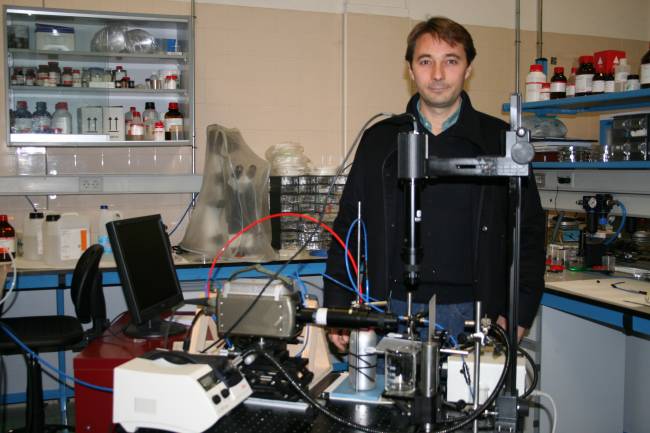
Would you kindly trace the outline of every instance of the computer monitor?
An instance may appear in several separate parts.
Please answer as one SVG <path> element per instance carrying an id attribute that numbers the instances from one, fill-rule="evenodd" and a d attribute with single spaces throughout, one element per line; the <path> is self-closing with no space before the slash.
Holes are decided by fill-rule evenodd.
<path id="1" fill-rule="evenodd" d="M 163 320 L 162 316 L 176 306 L 183 302 L 183 294 L 175 270 L 171 252 L 171 246 L 160 215 L 152 215 L 112 221 L 106 224 L 108 234 L 119 273 L 124 294 L 132 322 L 124 331 L 126 335 L 138 338 L 152 338 L 185 332 L 185 327 L 179 324 Z"/>

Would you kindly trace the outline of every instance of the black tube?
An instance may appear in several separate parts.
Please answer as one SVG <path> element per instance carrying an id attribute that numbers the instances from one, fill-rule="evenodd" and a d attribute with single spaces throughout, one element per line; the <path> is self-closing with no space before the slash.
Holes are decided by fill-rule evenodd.
<path id="1" fill-rule="evenodd" d="M 385 330 L 393 330 L 397 329 L 398 323 L 398 319 L 396 315 L 379 313 L 365 310 L 351 309 L 324 308 L 318 309 L 301 308 L 297 313 L 297 321 L 301 323 L 315 323 L 319 325 L 341 328 L 355 329 L 366 328 L 375 328 Z M 317 312 L 321 313 L 326 310 L 325 319 L 325 324 L 320 319 L 317 323 Z"/>

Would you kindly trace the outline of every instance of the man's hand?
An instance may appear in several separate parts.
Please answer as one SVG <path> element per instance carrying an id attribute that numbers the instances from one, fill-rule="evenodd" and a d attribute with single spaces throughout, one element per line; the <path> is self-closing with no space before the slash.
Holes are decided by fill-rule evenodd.
<path id="1" fill-rule="evenodd" d="M 497 320 L 497 324 L 501 326 L 504 330 L 508 330 L 507 322 L 506 318 L 500 315 L 499 316 Z M 522 339 L 527 329 L 520 326 L 518 326 L 517 333 L 518 342 L 520 342 Z"/>
<path id="2" fill-rule="evenodd" d="M 329 328 L 327 335 L 329 340 L 337 349 L 341 353 L 347 353 L 349 342 L 350 336 L 350 332 L 348 329 L 334 328 Z"/>

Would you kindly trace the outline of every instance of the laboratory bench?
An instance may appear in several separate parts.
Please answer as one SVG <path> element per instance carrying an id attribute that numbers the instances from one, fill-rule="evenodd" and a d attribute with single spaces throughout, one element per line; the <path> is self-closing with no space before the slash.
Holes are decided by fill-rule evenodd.
<path id="1" fill-rule="evenodd" d="M 650 290 L 650 282 L 642 282 L 618 274 L 610 275 L 566 271 L 561 274 L 546 274 L 546 286 L 537 320 L 523 344 L 533 351 L 541 367 L 540 388 L 553 396 L 560 410 L 558 431 L 623 432 L 629 433 L 642 432 L 650 422 L 643 402 L 650 401 L 650 375 L 645 374 L 650 356 L 650 305 L 644 305 L 644 295 L 612 288 L 610 284 L 625 281 L 620 287 L 630 286 L 632 290 Z M 33 291 L 45 308 L 61 314 L 74 311 L 66 293 L 73 269 L 51 269 L 35 265 L 27 266 L 19 260 L 19 275 L 17 289 L 26 295 Z M 210 266 L 208 262 L 185 262 L 177 260 L 178 274 L 185 291 L 201 290 Z M 286 273 L 317 276 L 325 270 L 325 258 L 302 258 L 289 266 Z M 248 266 L 252 262 L 226 262 L 218 267 L 215 278 L 223 279 Z M 63 388 L 56 389 L 56 383 L 45 378 L 46 398 L 64 398 L 73 396 L 72 391 Z M 119 286 L 119 277 L 112 261 L 104 261 L 104 286 Z M 20 392 L 10 392 L 4 396 L 6 404 L 24 400 L 23 384 L 17 384 L 13 389 Z M 550 431 L 550 417 L 541 412 L 539 432 Z M 106 289 L 120 300 L 121 311 L 125 310 L 120 291 L 112 287 Z M 59 354 L 59 362 L 72 366 L 72 355 Z M 283 261 L 271 261 L 263 265 L 272 270 L 278 270 Z M 12 315 L 41 314 L 23 309 L 12 311 Z M 22 369 L 22 358 L 12 367 Z M 259 275 L 254 270 L 246 276 Z M 16 374 L 17 382 L 23 374 Z"/>

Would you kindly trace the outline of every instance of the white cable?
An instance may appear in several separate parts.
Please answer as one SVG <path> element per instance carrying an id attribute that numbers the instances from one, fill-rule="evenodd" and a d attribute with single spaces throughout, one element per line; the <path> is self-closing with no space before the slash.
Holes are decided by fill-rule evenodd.
<path id="1" fill-rule="evenodd" d="M 553 420 L 552 424 L 551 433 L 555 433 L 556 432 L 557 422 L 557 408 L 555 403 L 553 399 L 549 394 L 542 391 L 536 390 L 535 390 L 530 394 L 540 396 L 547 398 L 550 402 L 552 407 L 553 415 Z"/>
<path id="2" fill-rule="evenodd" d="M 15 259 L 13 255 L 10 251 L 6 251 L 9 256 L 12 264 L 13 273 L 12 274 L 12 283 L 9 288 L 6 294 L 0 300 L 0 306 L 6 301 L 11 294 L 14 289 L 16 285 L 17 275 L 17 267 Z"/>

